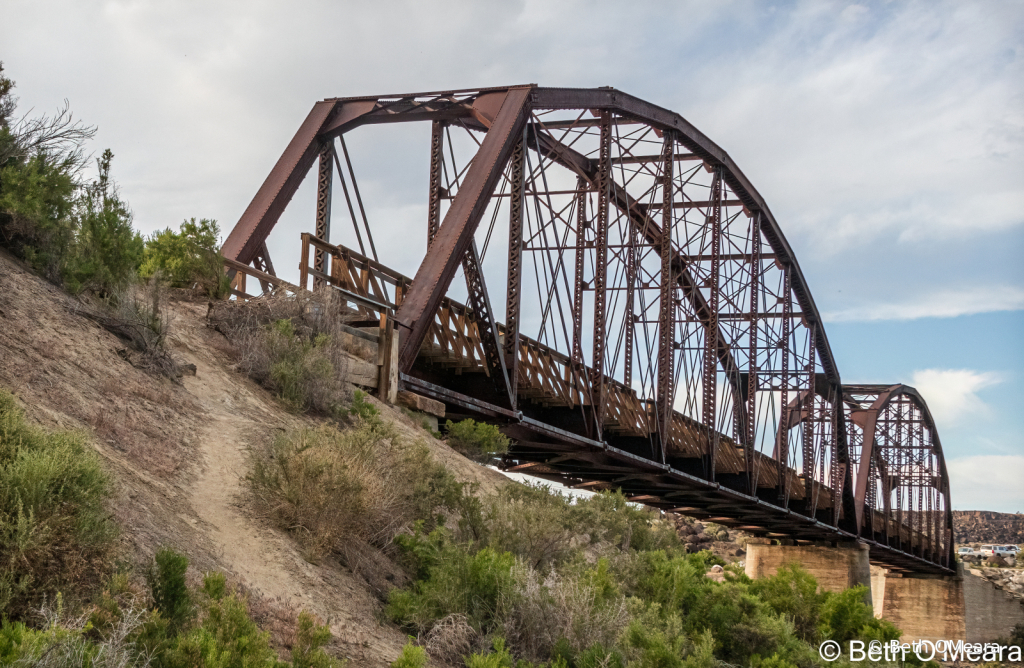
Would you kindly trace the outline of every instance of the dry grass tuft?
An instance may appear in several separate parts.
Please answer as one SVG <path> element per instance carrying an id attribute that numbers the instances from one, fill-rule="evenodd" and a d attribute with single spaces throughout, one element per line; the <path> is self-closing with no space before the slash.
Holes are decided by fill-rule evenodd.
<path id="1" fill-rule="evenodd" d="M 424 644 L 427 651 L 431 656 L 453 665 L 458 665 L 471 650 L 478 639 L 478 635 L 469 623 L 467 616 L 460 613 L 452 613 L 441 619 L 426 635 Z"/>
<path id="2" fill-rule="evenodd" d="M 294 409 L 335 416 L 349 398 L 344 381 L 348 365 L 341 325 L 352 318 L 352 313 L 331 289 L 323 289 L 312 293 L 303 291 L 296 295 L 276 291 L 247 302 L 222 302 L 211 305 L 208 316 L 210 326 L 225 335 L 236 351 L 240 369 L 275 393 Z"/>

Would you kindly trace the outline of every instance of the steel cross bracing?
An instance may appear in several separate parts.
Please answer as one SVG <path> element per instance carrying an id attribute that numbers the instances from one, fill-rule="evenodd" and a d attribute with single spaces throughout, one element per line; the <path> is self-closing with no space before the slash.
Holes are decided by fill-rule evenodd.
<path id="1" fill-rule="evenodd" d="M 765 202 L 726 153 L 677 114 L 611 89 L 557 89 L 528 86 L 330 99 L 315 105 L 222 248 L 227 259 L 247 264 L 269 262 L 265 241 L 307 172 L 320 158 L 314 276 L 352 296 L 364 318 L 386 315 L 396 323 L 398 378 L 405 389 L 443 401 L 450 417 L 472 416 L 499 424 L 515 443 L 505 462 L 507 468 L 591 490 L 620 488 L 636 502 L 704 518 L 763 536 L 809 541 L 865 541 L 874 560 L 899 570 L 947 573 L 953 568 L 949 486 L 937 433 L 923 399 L 907 386 L 843 386 L 819 314 L 792 251 Z M 410 232 L 369 225 L 343 136 L 362 126 L 422 120 L 430 138 L 422 231 L 428 245 L 422 261 L 403 274 L 387 265 L 389 248 L 372 240 Z M 361 251 L 330 244 L 332 166 L 336 168 Z M 342 143 L 347 171 L 338 160 L 337 142 Z M 373 252 L 368 258 L 360 228 Z"/>

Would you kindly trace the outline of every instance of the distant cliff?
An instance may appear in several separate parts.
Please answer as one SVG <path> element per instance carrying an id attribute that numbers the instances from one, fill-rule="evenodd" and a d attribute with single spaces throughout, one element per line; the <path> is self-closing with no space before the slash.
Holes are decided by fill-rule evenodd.
<path id="1" fill-rule="evenodd" d="M 1024 514 L 1015 514 L 973 510 L 971 511 L 953 511 L 955 542 L 959 544 L 980 542 L 987 543 L 1024 544 Z"/>

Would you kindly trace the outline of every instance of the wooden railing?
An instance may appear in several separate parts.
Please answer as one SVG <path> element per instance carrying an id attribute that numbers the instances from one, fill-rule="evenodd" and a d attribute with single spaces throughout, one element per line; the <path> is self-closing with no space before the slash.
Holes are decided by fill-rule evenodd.
<path id="1" fill-rule="evenodd" d="M 241 300 L 247 300 L 255 298 L 273 289 L 284 289 L 293 293 L 298 292 L 298 287 L 277 277 L 231 259 L 224 258 L 224 265 L 228 272 L 235 272 L 232 277 L 230 294 Z M 247 291 L 248 278 L 253 278 L 261 285 L 261 292 L 257 294 L 252 294 Z"/>

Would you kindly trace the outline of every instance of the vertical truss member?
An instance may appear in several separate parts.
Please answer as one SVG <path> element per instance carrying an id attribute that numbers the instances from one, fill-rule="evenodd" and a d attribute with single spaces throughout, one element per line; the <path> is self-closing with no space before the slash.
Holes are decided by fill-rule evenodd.
<path id="1" fill-rule="evenodd" d="M 659 330 L 657 369 L 657 424 L 655 457 L 663 463 L 666 461 L 668 444 L 670 440 L 674 393 L 675 301 L 675 278 L 672 272 L 673 251 L 672 246 L 674 218 L 673 210 L 674 186 L 674 139 L 672 133 L 666 132 L 664 138 L 662 177 L 662 232 L 659 253 L 661 261 L 661 276 L 659 304 Z"/>
<path id="2" fill-rule="evenodd" d="M 602 438 L 605 409 L 605 360 L 607 329 L 606 293 L 610 180 L 611 180 L 611 154 L 612 114 L 608 111 L 600 111 L 600 144 L 597 186 L 598 194 L 598 204 L 595 247 L 594 316 L 593 353 L 592 357 L 593 373 L 592 381 L 593 393 L 594 435 L 598 439 Z"/>
<path id="3" fill-rule="evenodd" d="M 330 233 L 333 175 L 333 141 L 324 142 L 319 154 L 319 162 L 317 192 L 316 225 L 316 236 L 325 241 L 329 241 Z M 314 252 L 314 269 L 321 274 L 325 273 L 324 258 L 324 251 L 317 247 Z M 324 279 L 314 276 L 314 288 L 321 288 L 324 284 Z"/>
<path id="4" fill-rule="evenodd" d="M 508 286 L 506 304 L 506 322 L 503 354 L 505 366 L 508 372 L 510 386 L 511 408 L 515 409 L 517 404 L 520 316 L 522 281 L 522 258 L 523 236 L 522 220 L 524 197 L 524 175 L 525 137 L 514 147 L 510 165 L 511 187 L 509 221 Z"/>
<path id="5" fill-rule="evenodd" d="M 702 418 L 707 438 L 704 466 L 705 477 L 714 482 L 716 474 L 716 459 L 720 436 L 716 422 L 717 386 L 719 335 L 719 296 L 721 241 L 722 174 L 720 169 L 716 169 L 712 190 L 711 209 L 708 222 L 711 226 L 711 236 L 709 288 L 707 323 L 705 327 L 705 344 L 703 358 L 704 365 L 702 373 Z"/>
<path id="6" fill-rule="evenodd" d="M 749 305 L 750 315 L 748 360 L 746 428 L 743 437 L 743 441 L 747 482 L 747 493 L 756 497 L 758 471 L 754 471 L 757 431 L 758 354 L 759 311 L 761 268 L 761 232 L 760 227 L 761 213 L 755 213 L 751 218 L 750 285 L 750 298 Z"/>
<path id="7" fill-rule="evenodd" d="M 444 122 L 435 119 L 432 124 L 430 163 L 429 181 L 428 222 L 427 232 L 428 246 L 432 243 L 440 225 L 441 182 L 442 172 Z"/>

